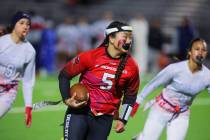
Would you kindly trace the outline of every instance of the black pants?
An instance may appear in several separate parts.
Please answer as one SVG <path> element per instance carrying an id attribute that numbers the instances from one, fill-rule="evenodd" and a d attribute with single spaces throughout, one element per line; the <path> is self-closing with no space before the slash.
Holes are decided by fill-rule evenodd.
<path id="1" fill-rule="evenodd" d="M 81 110 L 77 111 L 77 110 L 68 109 L 65 116 L 64 123 L 64 140 L 107 140 L 111 129 L 113 120 L 113 116 L 109 115 L 93 116 L 93 114 L 88 110 Z"/>

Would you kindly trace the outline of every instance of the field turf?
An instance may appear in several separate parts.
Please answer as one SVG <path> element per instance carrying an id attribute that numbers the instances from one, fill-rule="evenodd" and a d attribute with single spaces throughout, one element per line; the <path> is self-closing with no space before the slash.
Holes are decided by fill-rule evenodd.
<path id="1" fill-rule="evenodd" d="M 17 98 L 13 106 L 12 110 L 3 117 L 0 121 L 0 140 L 61 140 L 62 134 L 62 126 L 61 126 L 66 107 L 61 103 L 60 105 L 51 107 L 46 107 L 42 109 L 33 112 L 33 120 L 32 125 L 30 129 L 26 128 L 24 124 L 24 110 L 23 97 L 20 89 Z M 190 124 L 186 140 L 210 140 L 210 97 L 207 93 L 207 91 L 203 91 L 197 98 L 191 108 Z M 51 100 L 55 101 L 61 99 L 59 94 L 57 77 L 53 77 L 41 78 L 37 78 L 36 84 L 34 90 L 33 98 L 33 102 L 36 102 L 44 100 Z M 142 112 L 142 107 L 135 117 L 130 119 L 126 127 L 126 132 L 119 134 L 115 133 L 114 129 L 112 129 L 108 140 L 129 140 L 140 131 L 142 130 L 148 112 Z M 150 99 L 160 91 L 159 89 L 153 92 L 155 93 L 147 98 Z M 166 140 L 165 131 L 159 140 Z M 141 87 L 147 82 L 143 81 Z M 73 81 L 76 82 L 77 78 Z"/>

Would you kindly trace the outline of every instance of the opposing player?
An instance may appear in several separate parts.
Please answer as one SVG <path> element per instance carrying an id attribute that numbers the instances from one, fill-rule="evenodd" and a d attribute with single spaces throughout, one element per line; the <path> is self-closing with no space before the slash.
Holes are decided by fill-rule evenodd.
<path id="1" fill-rule="evenodd" d="M 164 88 L 158 97 L 154 101 L 150 112 L 143 130 L 141 134 L 134 140 L 158 140 L 164 127 L 167 127 L 167 140 L 184 140 L 188 129 L 189 123 L 189 116 L 190 114 L 189 107 L 192 103 L 194 99 L 202 90 L 207 89 L 210 94 L 210 71 L 203 63 L 207 55 L 207 44 L 203 39 L 197 38 L 192 41 L 189 48 L 188 53 L 188 60 L 183 61 L 171 64 L 164 69 L 143 88 L 142 92 L 138 95 L 137 100 L 131 115 L 134 115 L 139 104 L 142 104 L 143 100 L 156 88 L 161 85 L 164 85 Z"/>
<path id="2" fill-rule="evenodd" d="M 19 11 L 12 17 L 11 26 L 11 33 L 5 35 L 0 38 L 0 118 L 4 116 L 8 112 L 12 105 L 15 100 L 17 94 L 18 86 L 19 81 L 22 80 L 24 100 L 25 102 L 25 116 L 26 126 L 30 128 L 32 113 L 31 114 L 32 107 L 31 109 L 32 103 L 32 91 L 35 79 L 35 62 L 34 64 L 35 56 L 35 51 L 30 43 L 26 40 L 26 36 L 29 32 L 31 23 L 31 19 L 29 14 L 25 12 Z"/>
<path id="3" fill-rule="evenodd" d="M 124 131 L 125 124 L 127 123 L 132 107 L 135 102 L 139 85 L 139 72 L 138 67 L 129 53 L 129 48 L 131 47 L 132 39 L 132 27 L 122 22 L 114 21 L 105 29 L 106 37 L 103 43 L 96 49 L 81 53 L 68 63 L 60 73 L 59 78 L 59 85 L 61 94 L 64 102 L 69 106 L 66 112 L 64 123 L 64 140 L 107 140 L 108 136 L 110 132 L 113 120 L 113 116 L 118 110 L 118 108 L 123 95 L 122 107 L 122 111 L 116 122 L 115 131 L 119 133 Z M 89 92 L 89 102 L 76 103 L 75 96 L 69 97 L 69 87 L 70 80 L 79 74 L 81 74 L 79 82 L 85 85 Z M 88 104 L 81 109 L 77 109 L 84 104 Z"/>

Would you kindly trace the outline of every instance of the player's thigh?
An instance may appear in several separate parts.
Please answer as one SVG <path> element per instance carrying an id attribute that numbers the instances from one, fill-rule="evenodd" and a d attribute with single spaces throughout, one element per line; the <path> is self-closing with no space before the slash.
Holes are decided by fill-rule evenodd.
<path id="1" fill-rule="evenodd" d="M 9 111 L 13 104 L 16 97 L 16 95 L 14 94 L 7 93 L 5 94 L 0 95 L 0 119 L 2 117 Z"/>
<path id="2" fill-rule="evenodd" d="M 169 115 L 165 112 L 163 112 L 154 107 L 152 107 L 150 111 L 142 132 L 140 135 L 141 138 L 137 139 L 140 140 L 158 140 L 162 132 L 168 121 L 168 119 Z"/>
<path id="3" fill-rule="evenodd" d="M 189 124 L 189 114 L 184 114 L 186 115 L 181 115 L 179 116 L 175 119 L 171 121 L 172 122 L 168 124 L 167 129 L 167 140 L 184 140 L 187 133 L 188 128 Z"/>
<path id="4" fill-rule="evenodd" d="M 113 120 L 113 116 L 107 115 L 104 115 L 100 116 L 89 116 L 88 121 L 89 119 L 89 130 L 88 135 L 86 140 L 107 140 L 111 130 Z"/>
<path id="5" fill-rule="evenodd" d="M 81 114 L 66 114 L 64 120 L 64 140 L 84 140 L 86 136 L 87 128 L 87 122 L 85 118 L 86 118 L 86 116 Z"/>

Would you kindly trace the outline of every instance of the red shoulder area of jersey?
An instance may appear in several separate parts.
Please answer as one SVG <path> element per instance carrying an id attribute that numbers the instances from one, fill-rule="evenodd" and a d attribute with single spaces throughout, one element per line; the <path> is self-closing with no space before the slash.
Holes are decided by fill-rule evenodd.
<path id="1" fill-rule="evenodd" d="M 90 61 L 89 59 L 95 60 L 95 58 L 101 56 L 105 54 L 105 49 L 107 48 L 103 47 L 99 47 L 95 49 L 94 49 L 84 52 L 83 52 L 78 55 L 85 58 L 88 58 L 85 60 Z"/>
<path id="2" fill-rule="evenodd" d="M 127 65 L 125 65 L 131 68 L 134 70 L 139 71 L 139 66 L 133 57 L 129 54 L 129 57 L 127 61 Z"/>

